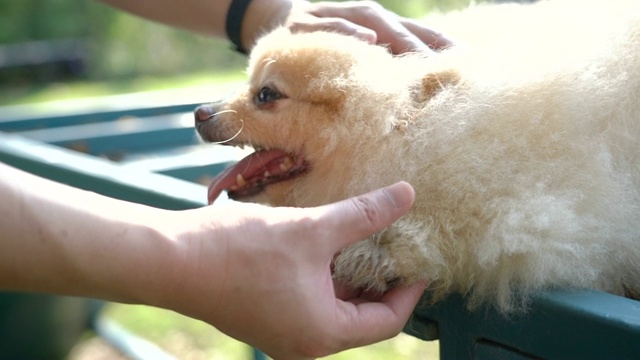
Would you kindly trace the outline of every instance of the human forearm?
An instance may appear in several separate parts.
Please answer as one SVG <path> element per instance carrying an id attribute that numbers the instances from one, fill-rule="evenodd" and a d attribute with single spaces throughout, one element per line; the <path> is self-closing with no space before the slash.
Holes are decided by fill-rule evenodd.
<path id="1" fill-rule="evenodd" d="M 452 41 L 438 32 L 410 19 L 400 17 L 372 1 L 322 2 L 311 3 L 305 0 L 251 0 L 243 19 L 240 31 L 241 47 L 249 51 L 261 35 L 278 25 L 285 25 L 295 31 L 305 31 L 328 30 L 349 34 L 370 42 L 387 45 L 393 53 L 401 53 L 407 51 L 424 51 L 439 50 L 453 45 Z M 217 37 L 226 37 L 226 22 L 231 0 L 184 0 L 178 4 L 171 0 L 99 0 L 106 3 L 148 19 L 169 25 Z"/>
<path id="2" fill-rule="evenodd" d="M 155 291 L 158 286 L 155 270 L 169 265 L 174 244 L 144 222 L 162 214 L 159 210 L 122 202 L 41 179 L 0 164 L 0 269 L 0 288 L 13 290 L 43 292 L 106 298 L 119 301 L 139 301 L 138 297 Z"/>
<path id="3" fill-rule="evenodd" d="M 174 0 L 99 0 L 105 3 L 145 18 L 172 26 L 208 35 L 222 38 L 226 37 L 225 27 L 227 14 L 231 0 L 188 0 L 180 1 L 178 6 Z M 291 8 L 294 3 L 305 3 L 301 0 L 252 0 L 244 16 L 241 33 L 242 42 L 244 47 L 249 49 L 260 35 L 277 24 L 283 24 L 289 14 Z"/>
<path id="4" fill-rule="evenodd" d="M 346 246 L 386 227 L 408 210 L 416 196 L 408 184 L 399 184 L 339 203 L 309 209 L 269 208 L 253 204 L 237 204 L 232 207 L 210 207 L 174 212 L 151 208 L 105 197 L 59 184 L 24 173 L 0 163 L 0 289 L 92 297 L 164 307 L 210 323 L 229 335 L 254 345 L 276 358 L 297 359 L 321 356 L 388 338 L 399 332 L 418 300 L 425 284 L 391 290 L 373 300 L 356 289 L 347 289 L 331 280 L 331 262 L 334 255 Z"/>

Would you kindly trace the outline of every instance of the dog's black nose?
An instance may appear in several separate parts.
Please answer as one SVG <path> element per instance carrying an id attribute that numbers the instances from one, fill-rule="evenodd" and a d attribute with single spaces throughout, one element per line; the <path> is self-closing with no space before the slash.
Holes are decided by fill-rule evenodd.
<path id="1" fill-rule="evenodd" d="M 212 118 L 214 114 L 214 110 L 212 106 L 210 105 L 201 105 L 196 108 L 194 112 L 195 122 L 196 124 L 207 121 L 208 120 Z"/>

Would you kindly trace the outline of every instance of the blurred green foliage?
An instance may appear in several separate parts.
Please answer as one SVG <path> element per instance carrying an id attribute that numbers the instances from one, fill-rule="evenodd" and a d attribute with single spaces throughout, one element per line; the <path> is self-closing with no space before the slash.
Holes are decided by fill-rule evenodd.
<path id="1" fill-rule="evenodd" d="M 376 1 L 386 8 L 402 16 L 413 18 L 418 18 L 423 16 L 430 11 L 444 11 L 461 8 L 466 6 L 475 1 L 471 0 L 400 0 L 402 1 L 394 0 L 378 0 Z"/>
<path id="2" fill-rule="evenodd" d="M 243 68 L 245 60 L 243 56 L 232 51 L 225 40 L 208 38 L 147 21 L 111 8 L 96 1 L 86 0 L 2 0 L 0 4 L 0 51 L 17 51 L 6 45 L 21 44 L 35 41 L 69 39 L 81 40 L 87 49 L 84 61 L 84 78 L 92 80 L 120 79 L 148 75 L 156 75 L 169 76 L 219 68 Z M 22 81 L 38 81 L 38 77 Z M 10 71 L 16 69 L 4 69 Z"/>
<path id="3" fill-rule="evenodd" d="M 77 15 L 84 13 L 88 4 L 87 0 L 2 0 L 0 4 L 0 43 L 13 43 L 23 41 L 75 37 L 87 30 L 87 19 L 82 19 Z"/>

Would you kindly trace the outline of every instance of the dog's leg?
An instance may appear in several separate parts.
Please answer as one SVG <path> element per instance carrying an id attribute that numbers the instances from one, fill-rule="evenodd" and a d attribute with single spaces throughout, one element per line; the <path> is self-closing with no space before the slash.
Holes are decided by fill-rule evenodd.
<path id="1" fill-rule="evenodd" d="M 424 279 L 429 275 L 422 271 L 425 263 L 428 259 L 425 248 L 424 229 L 416 229 L 416 223 L 406 222 L 400 220 L 393 225 L 368 239 L 357 243 L 343 250 L 336 258 L 334 262 L 334 278 L 339 281 L 355 288 L 384 291 L 394 287 L 414 283 Z"/>

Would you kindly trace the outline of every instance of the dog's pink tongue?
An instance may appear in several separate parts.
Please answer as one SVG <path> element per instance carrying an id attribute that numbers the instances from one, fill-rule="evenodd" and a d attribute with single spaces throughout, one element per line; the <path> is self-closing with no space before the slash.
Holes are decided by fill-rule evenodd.
<path id="1" fill-rule="evenodd" d="M 237 184 L 238 175 L 242 175 L 243 179 L 249 179 L 259 174 L 262 174 L 266 171 L 273 171 L 270 165 L 275 163 L 278 167 L 281 158 L 288 156 L 287 153 L 281 150 L 262 150 L 253 153 L 223 171 L 213 179 L 208 188 L 208 198 L 209 204 L 213 203 L 216 198 L 225 190 Z"/>

